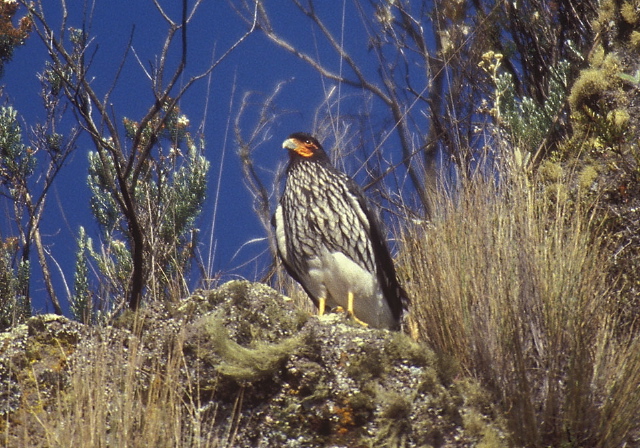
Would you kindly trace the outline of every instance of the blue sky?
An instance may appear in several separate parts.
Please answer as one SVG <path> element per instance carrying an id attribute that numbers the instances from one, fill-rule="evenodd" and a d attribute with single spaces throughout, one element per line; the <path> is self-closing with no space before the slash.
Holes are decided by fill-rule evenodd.
<path id="1" fill-rule="evenodd" d="M 277 120 L 271 132 L 272 140 L 257 151 L 256 156 L 267 184 L 271 184 L 274 172 L 286 162 L 286 154 L 280 144 L 291 132 L 311 130 L 315 112 L 323 97 L 324 90 L 333 87 L 303 62 L 273 45 L 261 33 L 254 33 L 213 71 L 210 91 L 207 96 L 207 80 L 201 81 L 182 99 L 181 110 L 190 118 L 192 132 L 201 124 L 208 98 L 204 128 L 206 143 L 206 156 L 211 163 L 209 175 L 209 196 L 198 225 L 201 230 L 201 253 L 206 257 L 209 242 L 214 194 L 220 168 L 223 162 L 218 219 L 215 230 L 216 254 L 212 270 L 227 277 L 239 275 L 252 279 L 262 272 L 269 260 L 268 255 L 240 269 L 238 267 L 267 249 L 266 241 L 243 246 L 246 242 L 267 236 L 252 211 L 252 200 L 242 181 L 242 174 L 231 126 L 242 97 L 249 90 L 268 96 L 278 82 L 289 80 L 278 98 L 278 107 L 287 113 Z M 94 38 L 95 57 L 89 73 L 95 89 L 103 94 L 108 89 L 124 53 L 134 24 L 133 49 L 147 68 L 160 52 L 167 28 L 150 0 L 97 0 L 89 34 Z M 68 285 L 72 288 L 75 257 L 75 237 L 80 226 L 84 226 L 94 240 L 98 240 L 98 228 L 89 211 L 89 191 L 87 185 L 87 152 L 93 149 L 87 138 L 80 138 L 77 149 L 59 176 L 49 197 L 42 227 L 44 242 L 61 268 Z M 186 78 L 205 69 L 212 59 L 217 59 L 248 29 L 225 0 L 205 0 L 188 29 L 188 56 Z M 4 87 L 4 95 L 19 112 L 24 133 L 46 114 L 39 97 L 40 86 L 36 74 L 43 71 L 47 55 L 42 43 L 35 33 L 23 47 L 17 49 L 0 82 Z M 287 2 L 266 2 L 274 27 L 287 39 L 295 43 L 337 71 L 340 60 L 311 29 L 309 21 Z M 136 59 L 129 53 L 124 72 L 113 95 L 113 106 L 118 118 L 140 119 L 151 104 L 150 85 Z M 357 13 L 347 4 L 344 38 L 347 48 L 366 48 L 366 35 L 362 30 Z M 339 37 L 343 19 L 342 2 L 318 2 L 318 13 L 327 19 L 327 24 Z M 34 306 L 39 311 L 51 311 L 51 306 L 44 299 L 47 291 L 35 271 L 32 291 Z M 82 27 L 83 8 L 70 5 L 75 2 L 69 2 L 70 12 L 67 27 Z M 46 1 L 52 27 L 58 30 L 60 17 L 58 1 Z M 62 276 L 52 264 L 60 301 L 67 302 Z M 11 236 L 12 228 L 6 216 L 0 224 L 3 236 Z M 244 122 L 248 133 L 251 128 L 251 113 Z M 174 5 L 180 2 L 165 0 L 162 5 Z M 350 113 L 359 113 L 357 100 Z M 169 11 L 176 19 L 179 11 Z"/>

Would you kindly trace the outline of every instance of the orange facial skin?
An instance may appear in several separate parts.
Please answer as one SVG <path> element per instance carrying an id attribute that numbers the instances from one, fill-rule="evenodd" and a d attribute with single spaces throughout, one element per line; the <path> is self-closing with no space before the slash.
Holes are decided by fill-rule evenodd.
<path id="1" fill-rule="evenodd" d="M 283 144 L 283 148 L 295 151 L 299 155 L 306 158 L 311 157 L 315 154 L 318 148 L 314 142 L 310 140 L 303 141 L 296 138 L 288 138 Z"/>

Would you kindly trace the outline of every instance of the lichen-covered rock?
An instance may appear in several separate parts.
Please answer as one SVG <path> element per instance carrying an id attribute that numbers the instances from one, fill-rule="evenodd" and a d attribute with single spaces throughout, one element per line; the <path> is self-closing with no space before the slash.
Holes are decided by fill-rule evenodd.
<path id="1" fill-rule="evenodd" d="M 319 318 L 297 310 L 291 301 L 265 285 L 234 280 L 213 291 L 200 291 L 178 304 L 150 303 L 136 313 L 126 313 L 110 326 L 87 327 L 59 316 L 38 316 L 0 336 L 0 407 L 6 446 L 174 446 L 201 446 L 210 443 L 239 447 L 482 446 L 505 446 L 506 434 L 486 395 L 474 381 L 456 378 L 455 364 L 399 333 L 363 328 L 340 313 Z"/>
<path id="2" fill-rule="evenodd" d="M 34 438 L 44 438 L 43 427 L 39 423 L 40 418 L 55 407 L 58 393 L 68 387 L 68 359 L 73 353 L 84 329 L 82 325 L 61 316 L 47 314 L 30 318 L 26 322 L 0 334 L 0 412 L 2 433 L 13 435 L 14 430 L 27 432 Z M 20 428 L 16 428 L 14 422 L 20 422 Z"/>
<path id="3" fill-rule="evenodd" d="M 273 290 L 263 285 L 237 281 L 202 296 L 209 305 L 199 307 L 202 314 L 189 325 L 185 349 L 191 376 L 200 378 L 199 390 L 206 391 L 217 406 L 216 416 L 222 425 L 233 425 L 233 446 L 244 447 L 273 446 L 309 447 L 344 446 L 443 446 L 506 445 L 504 431 L 490 403 L 477 384 L 467 380 L 453 381 L 451 364 L 401 333 L 365 328 L 349 321 L 344 315 L 332 314 L 318 318 L 302 314 Z M 243 410 L 236 416 L 239 402 Z"/>

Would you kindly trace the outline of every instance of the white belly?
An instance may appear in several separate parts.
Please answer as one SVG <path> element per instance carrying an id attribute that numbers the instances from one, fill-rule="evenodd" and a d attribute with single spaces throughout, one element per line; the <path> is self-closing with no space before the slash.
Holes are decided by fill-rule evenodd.
<path id="1" fill-rule="evenodd" d="M 348 295 L 351 291 L 354 296 L 354 313 L 357 318 L 376 328 L 388 328 L 393 327 L 395 323 L 390 309 L 379 286 L 375 273 L 371 274 L 341 253 L 337 252 L 329 253 L 328 251 L 309 261 L 309 273 L 305 283 L 313 295 L 318 298 L 325 297 L 328 308 L 340 306 L 346 310 L 348 306 Z"/>

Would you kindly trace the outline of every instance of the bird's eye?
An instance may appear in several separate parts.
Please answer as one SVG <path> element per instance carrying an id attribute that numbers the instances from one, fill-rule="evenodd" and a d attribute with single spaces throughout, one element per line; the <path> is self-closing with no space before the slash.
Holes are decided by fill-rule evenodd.
<path id="1" fill-rule="evenodd" d="M 307 144 L 311 144 L 311 141 L 307 139 L 304 143 Z"/>

